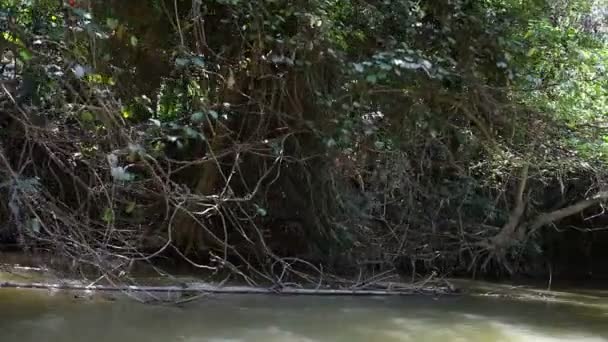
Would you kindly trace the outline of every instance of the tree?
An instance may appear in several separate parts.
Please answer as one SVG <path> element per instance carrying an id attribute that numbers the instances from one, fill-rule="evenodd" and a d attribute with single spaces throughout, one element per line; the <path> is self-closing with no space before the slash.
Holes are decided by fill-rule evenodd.
<path id="1" fill-rule="evenodd" d="M 19 86 L 2 90 L 6 123 L 1 148 L 2 179 L 7 181 L 3 198 L 5 220 L 13 223 L 24 244 L 43 245 L 116 274 L 132 263 L 171 253 L 200 268 L 226 267 L 242 275 L 255 275 L 282 282 L 285 273 L 296 278 L 322 270 L 350 274 L 364 268 L 398 268 L 414 272 L 475 270 L 521 272 L 542 255 L 540 228 L 603 202 L 604 174 L 600 167 L 605 157 L 604 115 L 606 104 L 605 62 L 606 48 L 600 14 L 605 5 L 590 1 L 362 1 L 310 0 L 303 2 L 257 0 L 171 1 L 1 1 L 2 43 L 11 47 L 2 57 L 16 70 L 3 76 Z M 16 180 L 36 180 L 35 191 L 23 191 Z M 552 207 L 554 189 L 561 188 L 561 205 Z M 584 188 L 596 189 L 597 196 L 585 199 Z"/>

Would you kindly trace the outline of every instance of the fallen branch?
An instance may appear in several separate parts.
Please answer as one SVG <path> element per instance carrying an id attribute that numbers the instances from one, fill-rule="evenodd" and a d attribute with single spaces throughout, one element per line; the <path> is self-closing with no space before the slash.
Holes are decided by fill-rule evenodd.
<path id="1" fill-rule="evenodd" d="M 268 288 L 244 286 L 217 286 L 212 284 L 200 283 L 181 286 L 127 286 L 89 285 L 70 283 L 34 283 L 4 282 L 0 284 L 0 288 L 42 289 L 51 290 L 92 291 L 119 292 L 181 293 L 198 294 L 255 294 L 298 295 L 333 296 L 386 296 L 409 295 L 425 294 L 426 295 L 447 295 L 457 293 L 454 289 L 450 287 L 432 286 L 422 287 L 402 285 L 398 290 L 388 289 L 384 290 L 380 289 L 311 289 L 291 287 L 272 288 Z"/>

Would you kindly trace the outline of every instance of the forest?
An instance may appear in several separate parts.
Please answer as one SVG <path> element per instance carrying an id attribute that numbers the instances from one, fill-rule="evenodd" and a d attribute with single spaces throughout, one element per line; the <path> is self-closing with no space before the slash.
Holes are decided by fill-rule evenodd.
<path id="1" fill-rule="evenodd" d="M 608 197 L 608 39 L 608 1 L 599 0 L 0 0 L 0 250 L 16 250 L 26 253 L 50 253 L 72 261 L 72 272 L 85 267 L 119 280 L 137 264 L 179 263 L 206 272 L 230 272 L 246 278 L 261 278 L 276 282 L 315 282 L 318 277 L 356 277 L 361 274 L 396 272 L 415 280 L 432 274 L 458 277 L 599 279 L 608 277 L 608 232 L 604 205 Z"/>

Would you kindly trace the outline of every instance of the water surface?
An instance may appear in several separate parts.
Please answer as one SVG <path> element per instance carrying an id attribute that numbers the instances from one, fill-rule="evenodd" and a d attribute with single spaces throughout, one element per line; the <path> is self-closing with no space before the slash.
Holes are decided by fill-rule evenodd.
<path id="1" fill-rule="evenodd" d="M 147 342 L 290 341 L 412 341 L 471 342 L 554 341 L 608 342 L 608 308 L 601 297 L 594 298 L 595 306 L 508 300 L 499 298 L 461 297 L 440 298 L 420 297 L 365 298 L 359 297 L 294 297 L 237 295 L 207 297 L 197 301 L 177 306 L 141 304 L 127 299 L 114 300 L 74 298 L 74 294 L 58 293 L 50 296 L 48 291 L 0 289 L 0 342 Z"/>

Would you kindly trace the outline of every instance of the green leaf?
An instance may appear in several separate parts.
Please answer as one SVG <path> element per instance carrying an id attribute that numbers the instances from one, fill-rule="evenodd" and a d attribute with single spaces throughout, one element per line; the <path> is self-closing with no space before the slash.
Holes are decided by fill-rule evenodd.
<path id="1" fill-rule="evenodd" d="M 112 167 L 111 170 L 111 174 L 114 180 L 118 181 L 127 182 L 132 181 L 135 179 L 135 175 L 127 171 L 126 170 L 125 168 L 121 167 Z"/>
<path id="2" fill-rule="evenodd" d="M 127 119 L 131 117 L 132 117 L 133 113 L 130 107 L 125 107 L 121 109 L 121 114 L 123 118 Z"/>
<path id="3" fill-rule="evenodd" d="M 217 120 L 219 116 L 218 113 L 214 110 L 210 110 L 208 113 L 212 118 Z"/>
<path id="4" fill-rule="evenodd" d="M 201 138 L 201 134 L 197 131 L 193 129 L 190 127 L 184 127 L 184 132 L 187 137 L 196 139 Z"/>
<path id="5" fill-rule="evenodd" d="M 386 63 L 380 63 L 379 65 L 380 69 L 387 71 L 392 69 L 392 66 Z"/>
<path id="6" fill-rule="evenodd" d="M 256 209 L 256 211 L 259 215 L 263 217 L 267 216 L 267 212 L 264 208 L 260 207 L 257 205 L 255 205 Z"/>
<path id="7" fill-rule="evenodd" d="M 184 67 L 188 65 L 190 62 L 190 60 L 186 58 L 176 58 L 175 61 L 176 66 L 180 67 Z"/>
<path id="8" fill-rule="evenodd" d="M 92 17 L 91 13 L 79 8 L 74 8 L 73 10 L 75 14 L 84 19 L 91 20 L 92 18 Z"/>
<path id="9" fill-rule="evenodd" d="M 126 207 L 125 209 L 125 213 L 130 214 L 133 212 L 136 207 L 136 202 L 129 202 Z"/>
<path id="10" fill-rule="evenodd" d="M 196 56 L 198 57 L 193 57 L 192 60 L 193 64 L 199 67 L 204 68 L 205 66 L 204 58 Z"/>
<path id="11" fill-rule="evenodd" d="M 377 81 L 377 75 L 375 74 L 371 74 L 366 77 L 366 81 L 371 82 L 369 83 L 374 83 L 374 85 Z"/>
<path id="12" fill-rule="evenodd" d="M 94 121 L 95 118 L 93 114 L 89 111 L 85 111 L 81 113 L 80 117 L 82 121 L 86 122 L 90 122 Z"/>
<path id="13" fill-rule="evenodd" d="M 102 220 L 107 223 L 112 223 L 114 220 L 114 213 L 112 209 L 108 207 L 106 207 L 102 215 Z"/>
<path id="14" fill-rule="evenodd" d="M 26 62 L 31 60 L 32 58 L 32 56 L 30 52 L 24 49 L 22 49 L 19 51 L 19 55 L 21 59 L 21 60 Z"/>
<path id="15" fill-rule="evenodd" d="M 204 119 L 204 113 L 203 113 L 199 111 L 192 114 L 190 118 L 192 122 L 202 122 Z"/>
<path id="16" fill-rule="evenodd" d="M 115 30 L 118 26 L 119 23 L 117 19 L 111 18 L 107 18 L 106 20 L 106 24 L 111 30 Z"/>
<path id="17" fill-rule="evenodd" d="M 133 36 L 131 36 L 130 41 L 131 46 L 136 47 L 138 45 L 138 41 L 137 37 Z"/>

